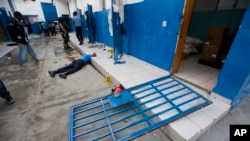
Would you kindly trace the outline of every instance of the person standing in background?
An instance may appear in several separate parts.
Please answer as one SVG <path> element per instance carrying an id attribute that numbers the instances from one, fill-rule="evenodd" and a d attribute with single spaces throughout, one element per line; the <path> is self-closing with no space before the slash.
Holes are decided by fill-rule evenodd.
<path id="1" fill-rule="evenodd" d="M 56 31 L 55 26 L 56 26 L 54 22 L 52 22 L 54 21 L 50 22 L 49 26 L 49 30 L 50 30 L 52 36 L 56 36 Z"/>
<path id="2" fill-rule="evenodd" d="M 76 11 L 74 11 L 73 14 L 73 18 L 72 19 L 75 26 L 76 37 L 77 37 L 80 43 L 79 45 L 82 45 L 83 43 L 82 27 L 82 21 L 80 17 L 81 16 L 78 16 Z"/>
<path id="3" fill-rule="evenodd" d="M 58 25 L 61 32 L 62 37 L 64 41 L 64 50 L 72 50 L 71 46 L 70 48 L 68 44 L 68 43 L 70 40 L 69 31 L 68 30 L 68 26 L 64 21 L 62 17 L 59 17 L 58 20 Z"/>
<path id="4" fill-rule="evenodd" d="M 45 23 L 42 23 L 42 28 L 45 35 L 45 36 L 49 36 L 49 31 L 47 22 L 43 22 Z"/>
<path id="5" fill-rule="evenodd" d="M 18 11 L 16 11 L 15 13 L 14 11 L 14 16 L 10 21 L 8 24 L 7 29 L 11 36 L 12 40 L 12 41 L 17 43 L 19 47 L 19 63 L 20 65 L 24 64 L 26 60 L 26 56 L 27 52 L 30 54 L 37 64 L 39 61 L 36 54 L 33 49 L 33 47 L 29 44 L 29 40 L 28 39 L 27 34 L 24 29 L 24 28 L 21 24 L 21 22 L 23 18 L 22 14 Z"/>

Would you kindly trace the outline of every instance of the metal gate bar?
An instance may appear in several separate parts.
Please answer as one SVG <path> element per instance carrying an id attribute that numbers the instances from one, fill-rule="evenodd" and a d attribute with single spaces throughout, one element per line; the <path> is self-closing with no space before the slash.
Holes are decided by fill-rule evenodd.
<path id="1" fill-rule="evenodd" d="M 112 94 L 81 104 L 74 106 L 70 109 L 69 138 L 70 141 L 85 140 L 99 140 L 108 141 L 112 140 L 115 141 L 130 140 L 155 129 L 192 112 L 211 103 L 212 102 L 173 77 L 169 76 L 166 76 L 125 90 L 132 95 L 134 101 L 117 107 L 112 107 L 108 97 L 112 95 Z"/>

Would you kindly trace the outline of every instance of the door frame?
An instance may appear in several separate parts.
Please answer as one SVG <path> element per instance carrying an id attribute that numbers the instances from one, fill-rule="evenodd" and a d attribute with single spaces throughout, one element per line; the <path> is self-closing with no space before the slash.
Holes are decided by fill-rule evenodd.
<path id="1" fill-rule="evenodd" d="M 188 31 L 191 15 L 193 10 L 194 0 L 185 0 L 184 9 L 181 25 L 180 31 L 179 34 L 177 41 L 177 45 L 175 54 L 173 63 L 172 65 L 171 74 L 177 73 L 180 65 L 181 59 L 181 58 L 183 51 L 184 46 L 186 37 Z"/>

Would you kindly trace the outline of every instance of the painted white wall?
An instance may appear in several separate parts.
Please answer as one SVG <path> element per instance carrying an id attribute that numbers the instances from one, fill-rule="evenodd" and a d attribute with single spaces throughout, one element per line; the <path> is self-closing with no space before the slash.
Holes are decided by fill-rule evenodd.
<path id="1" fill-rule="evenodd" d="M 16 0 L 12 0 L 12 3 L 15 11 L 19 11 L 24 15 L 39 15 L 33 20 L 36 21 L 43 21 L 45 20 L 41 5 L 41 2 L 47 3 L 51 3 L 51 0 L 37 0 L 35 1 L 36 2 L 32 1 Z M 58 17 L 59 17 L 63 14 L 70 14 L 69 11 L 67 4 L 67 0 L 54 0 L 54 5 L 56 6 Z M 11 12 L 13 16 L 13 14 L 11 11 L 9 4 L 7 0 L 0 0 L 0 7 L 4 7 L 5 8 L 7 13 L 10 12 Z"/>
<path id="2" fill-rule="evenodd" d="M 53 0 L 54 4 L 56 7 L 57 13 L 59 18 L 62 15 L 70 15 L 71 18 L 73 15 L 73 11 L 77 10 L 75 9 L 81 9 L 82 11 L 83 16 L 85 11 L 87 10 L 87 4 L 93 5 L 92 6 L 93 13 L 94 12 L 103 10 L 102 9 L 102 5 L 101 0 Z M 37 15 L 37 17 L 33 20 L 38 21 L 44 21 L 45 19 L 45 17 L 44 17 L 41 5 L 41 2 L 47 3 L 51 3 L 53 1 L 49 0 L 40 0 L 32 1 L 16 0 L 12 0 L 13 6 L 15 10 L 15 11 L 19 11 L 24 15 Z M 7 0 L 0 0 L 0 7 L 4 7 L 6 9 L 7 13 L 10 12 L 12 13 L 8 2 Z M 110 9 L 111 5 L 111 0 L 106 0 L 106 9 Z"/>
<path id="3" fill-rule="evenodd" d="M 63 15 L 69 15 L 70 13 L 67 3 L 67 1 L 58 0 L 54 0 L 54 5 L 56 6 L 58 17 L 62 16 Z"/>
<path id="4" fill-rule="evenodd" d="M 69 4 L 70 17 L 73 17 L 73 11 L 77 11 L 75 10 L 80 9 L 82 10 L 82 15 L 84 15 L 84 13 L 87 9 L 87 5 L 89 4 L 93 6 L 92 7 L 93 12 L 100 11 L 102 10 L 102 4 L 101 2 L 103 1 L 99 0 L 67 0 Z M 111 1 L 112 0 L 108 0 L 106 3 L 106 7 L 108 5 L 110 5 Z"/>
<path id="5" fill-rule="evenodd" d="M 44 20 L 44 16 L 42 11 L 40 2 L 36 1 L 37 2 L 30 1 L 16 0 L 12 0 L 13 6 L 15 10 L 15 11 L 19 11 L 20 12 L 24 15 L 39 15 L 33 20 L 38 21 L 42 21 Z"/>
<path id="6" fill-rule="evenodd" d="M 77 10 L 76 4 L 75 1 L 76 0 L 72 0 L 68 2 L 69 7 L 69 11 L 70 15 L 69 13 L 70 17 L 73 17 L 73 12 Z M 76 1 L 77 3 L 78 1 L 79 0 Z"/>
<path id="7" fill-rule="evenodd" d="M 92 5 L 92 8 L 93 12 L 100 11 L 102 10 L 102 0 L 53 0 L 53 4 L 57 7 L 56 8 L 58 16 L 59 17 L 63 15 L 70 15 L 70 17 L 73 17 L 73 11 L 77 10 L 75 9 L 81 9 L 82 11 L 83 16 L 85 11 L 87 10 L 87 6 L 88 4 Z M 47 3 L 51 3 L 52 1 L 50 0 L 36 0 L 35 2 L 33 1 L 16 0 L 12 0 L 13 6 L 16 11 L 20 11 L 23 15 L 39 15 L 33 20 L 36 21 L 44 21 L 45 19 L 42 9 L 41 4 L 41 2 Z M 145 1 L 143 0 L 118 0 L 116 1 L 121 1 L 122 5 L 135 3 Z M 0 3 L 3 7 L 5 7 L 7 12 L 10 11 L 11 11 L 9 4 L 7 0 L 1 0 Z M 106 0 L 105 7 L 106 5 L 106 9 L 111 9 L 111 0 Z M 119 8 L 122 19 L 123 19 L 123 6 Z"/>

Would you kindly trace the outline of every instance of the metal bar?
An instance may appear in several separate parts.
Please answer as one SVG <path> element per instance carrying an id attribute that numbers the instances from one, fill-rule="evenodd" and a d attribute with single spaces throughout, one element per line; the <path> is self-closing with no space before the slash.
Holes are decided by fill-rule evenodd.
<path id="1" fill-rule="evenodd" d="M 140 105 L 136 102 L 134 100 L 134 103 L 139 111 L 139 113 L 141 113 L 144 119 L 147 121 L 148 125 L 149 125 L 153 124 L 151 122 L 145 114 L 146 113 L 141 112 L 143 111 L 140 107 Z"/>
<path id="2" fill-rule="evenodd" d="M 76 138 L 87 134 L 95 131 L 103 128 L 108 126 L 108 124 L 104 124 L 106 125 L 103 125 L 93 128 L 92 129 L 81 133 L 74 136 L 74 138 Z"/>
<path id="3" fill-rule="evenodd" d="M 110 117 L 124 112 L 128 111 L 132 109 L 135 109 L 137 107 L 134 105 L 130 106 L 132 107 L 128 107 L 117 112 L 115 112 L 109 115 Z"/>
<path id="4" fill-rule="evenodd" d="M 97 106 L 92 107 L 79 111 L 78 111 L 73 114 L 77 114 L 88 111 L 102 106 L 99 105 Z M 107 102 L 106 102 L 105 105 L 109 103 Z"/>
<path id="5" fill-rule="evenodd" d="M 99 121 L 106 118 L 104 117 L 106 116 L 99 118 L 85 123 L 83 124 L 81 124 L 72 128 L 76 129 L 79 128 L 83 126 L 85 126 L 92 123 Z"/>
<path id="6" fill-rule="evenodd" d="M 159 107 L 165 104 L 169 103 L 170 104 L 168 101 L 166 101 L 160 104 L 158 104 L 149 108 L 142 110 L 145 112 L 150 111 L 148 110 L 156 109 L 154 108 Z M 173 106 L 172 104 L 171 106 Z"/>
<path id="7" fill-rule="evenodd" d="M 130 140 L 141 135 L 145 133 L 153 130 L 163 125 L 190 113 L 202 107 L 211 103 L 210 101 L 200 94 L 174 78 L 175 77 L 167 76 L 140 85 L 126 90 L 132 94 L 134 98 L 131 105 L 127 105 L 127 107 L 120 108 L 116 107 L 114 108 L 107 105 L 110 104 L 106 101 L 110 95 L 76 106 L 71 108 L 70 113 L 70 123 L 69 128 L 70 134 L 69 140 L 72 141 L 78 137 L 83 136 L 96 131 L 103 128 L 109 128 L 108 132 L 100 134 L 100 135 L 91 139 L 92 140 L 101 140 L 108 136 L 112 137 L 113 141 L 117 140 L 121 141 L 126 140 Z M 124 131 L 134 127 L 141 123 L 145 123 L 145 127 L 127 135 L 121 136 L 118 140 L 115 134 Z M 96 123 L 101 120 L 106 121 L 105 123 L 101 122 L 95 127 L 75 135 L 76 129 L 81 128 L 84 130 L 84 127 L 93 123 Z M 99 110 L 95 112 L 82 117 L 74 118 L 79 114 L 83 113 L 86 111 L 88 112 L 94 109 Z M 158 117 L 172 110 L 175 110 L 173 114 L 169 113 L 169 117 L 165 117 L 165 119 L 161 119 Z M 160 112 L 147 114 L 148 112 L 161 107 Z M 132 122 L 127 123 L 123 125 L 124 123 L 120 125 L 120 122 L 129 118 Z M 76 120 L 77 121 L 86 118 L 86 122 L 77 124 Z M 112 125 L 116 124 L 120 128 L 116 129 L 112 129 Z M 154 102 L 163 98 L 165 100 L 155 104 Z M 179 98 L 184 98 L 184 101 L 180 101 L 179 103 L 176 103 L 175 100 L 182 100 Z M 86 109 L 79 109 L 77 112 L 77 108 L 84 108 L 84 106 L 91 107 Z M 141 100 L 148 97 L 150 99 L 143 102 Z M 150 102 L 154 106 L 147 107 Z M 141 94 L 143 95 L 140 98 L 135 96 Z M 153 118 L 159 118 L 160 120 L 154 121 Z M 165 104 L 169 104 L 169 107 L 164 107 Z M 97 115 L 103 113 L 105 114 L 98 117 Z M 93 120 L 92 116 L 96 116 L 97 118 Z M 156 96 L 149 97 L 154 94 Z M 113 117 L 113 121 L 109 120 Z M 129 113 L 124 113 L 129 110 Z M 102 110 L 96 109 L 101 108 Z M 95 104 L 94 106 L 91 104 Z M 120 114 L 124 114 L 120 116 Z M 189 105 L 194 104 L 196 105 Z"/>
<path id="8" fill-rule="evenodd" d="M 129 124 L 120 128 L 115 130 L 115 132 L 120 132 L 120 131 L 125 129 L 136 125 L 147 120 L 143 119 L 140 119 L 142 120 L 139 120 L 135 122 Z"/>
<path id="9" fill-rule="evenodd" d="M 108 124 L 111 134 L 112 137 L 114 141 L 116 140 L 111 126 L 108 116 L 107 111 L 106 113 L 105 108 L 103 104 L 103 103 L 102 99 L 101 101 L 103 108 L 106 118 Z"/>
<path id="10" fill-rule="evenodd" d="M 74 132 L 72 131 L 74 130 L 73 127 L 74 126 L 73 123 L 73 109 L 70 109 L 70 118 L 69 116 L 71 123 L 70 121 L 69 128 L 69 141 L 73 141 Z"/>
<path id="11" fill-rule="evenodd" d="M 103 112 L 104 111 L 100 111 L 93 113 L 93 114 L 80 117 L 74 120 L 75 121 L 76 121 L 86 118 L 91 117 L 91 116 L 99 114 Z"/>
<path id="12" fill-rule="evenodd" d="M 156 89 L 150 88 L 150 89 L 144 90 L 141 92 L 139 92 L 135 94 L 132 95 L 134 96 L 140 94 L 147 91 L 154 90 Z M 150 95 L 149 94 L 155 93 L 155 91 L 151 92 L 144 96 Z M 142 97 L 144 97 L 143 95 Z M 140 96 L 140 98 L 141 98 L 141 97 Z"/>
<path id="13" fill-rule="evenodd" d="M 111 133 L 108 133 L 101 135 L 95 138 L 91 139 L 92 140 L 94 141 L 99 140 L 107 136 L 111 135 Z"/>
<path id="14" fill-rule="evenodd" d="M 91 121 L 80 125 L 74 127 L 75 129 L 81 127 L 95 122 L 106 118 L 104 115 L 103 117 L 101 117 L 97 119 Z M 130 108 L 123 109 L 123 110 L 109 115 L 109 117 L 119 114 L 120 114 L 129 110 L 133 108 L 128 107 Z M 91 116 L 94 114 L 90 115 Z M 133 107 L 135 107 L 134 105 Z M 106 109 L 106 111 L 107 111 L 107 110 Z M 103 112 L 103 111 L 102 110 L 102 112 Z"/>
<path id="15" fill-rule="evenodd" d="M 126 119 L 128 119 L 134 116 L 141 114 L 142 113 L 136 113 L 132 114 L 128 116 L 121 118 L 118 120 L 113 121 L 112 124 L 113 124 L 117 123 Z"/>
<path id="16" fill-rule="evenodd" d="M 169 101 L 170 104 L 174 106 L 173 107 L 177 109 L 180 114 L 181 110 L 176 106 L 175 105 L 175 104 L 166 97 L 165 97 L 163 93 L 162 95 L 162 92 L 157 89 L 157 91 L 167 100 L 165 101 Z M 178 82 L 177 84 L 179 85 Z M 153 87 L 155 87 L 154 85 Z"/>
<path id="17" fill-rule="evenodd" d="M 99 102 L 100 101 L 100 99 L 95 99 L 95 100 L 89 101 L 85 103 L 83 103 L 79 105 L 76 105 L 76 106 L 72 107 L 72 109 L 76 109 L 80 107 L 83 107 L 83 106 L 89 105 L 93 103 Z M 105 99 L 105 97 L 101 99 Z M 107 96 L 106 96 L 107 97 Z"/>

